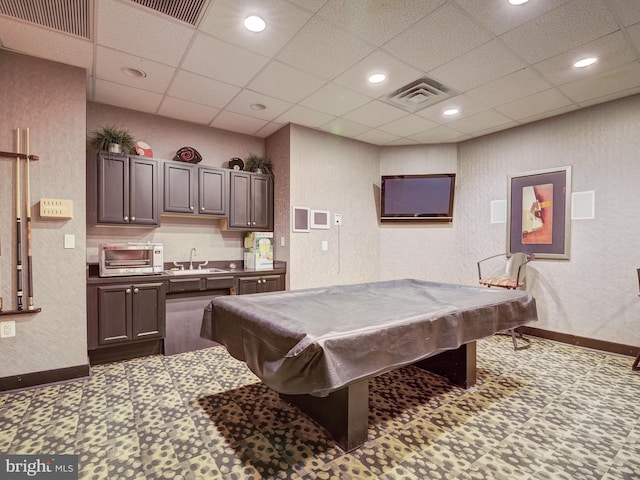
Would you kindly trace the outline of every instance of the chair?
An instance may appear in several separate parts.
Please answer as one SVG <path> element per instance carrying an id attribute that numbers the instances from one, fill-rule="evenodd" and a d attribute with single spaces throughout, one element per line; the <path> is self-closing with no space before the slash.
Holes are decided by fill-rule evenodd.
<path id="1" fill-rule="evenodd" d="M 534 254 L 528 254 L 519 252 L 509 255 L 504 253 L 490 256 L 477 262 L 478 273 L 479 277 L 479 283 L 488 287 L 497 287 L 511 289 L 525 289 L 526 285 L 526 265 L 534 258 Z M 508 330 L 512 338 L 514 350 L 527 348 L 531 341 L 525 338 L 518 332 L 520 338 L 526 345 L 519 347 L 517 342 L 515 329 Z"/>

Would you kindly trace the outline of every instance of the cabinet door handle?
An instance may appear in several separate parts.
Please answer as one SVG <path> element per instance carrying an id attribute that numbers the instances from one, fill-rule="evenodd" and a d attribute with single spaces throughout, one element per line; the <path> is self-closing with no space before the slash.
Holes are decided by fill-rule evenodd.
<path id="1" fill-rule="evenodd" d="M 129 221 L 129 217 L 127 216 L 125 216 L 124 219 L 124 221 Z"/>
<path id="2" fill-rule="evenodd" d="M 247 225 L 250 226 L 251 226 L 251 222 L 247 222 Z"/>
<path id="3" fill-rule="evenodd" d="M 252 225 L 255 225 L 256 224 L 255 220 L 253 223 L 252 221 Z"/>
<path id="4" fill-rule="evenodd" d="M 140 292 L 139 291 L 139 288 L 134 288 L 133 292 L 136 293 Z"/>
<path id="5" fill-rule="evenodd" d="M 135 221 L 135 216 L 132 216 L 131 219 L 132 222 Z"/>
<path id="6" fill-rule="evenodd" d="M 195 207 L 191 206 L 189 207 L 192 212 L 194 209 L 194 208 Z"/>
<path id="7" fill-rule="evenodd" d="M 128 287 L 125 291 L 126 294 L 130 294 L 131 293 L 131 289 L 129 288 Z"/>
<path id="8" fill-rule="evenodd" d="M 201 207 L 200 211 L 201 209 L 201 211 L 205 211 L 205 207 Z"/>

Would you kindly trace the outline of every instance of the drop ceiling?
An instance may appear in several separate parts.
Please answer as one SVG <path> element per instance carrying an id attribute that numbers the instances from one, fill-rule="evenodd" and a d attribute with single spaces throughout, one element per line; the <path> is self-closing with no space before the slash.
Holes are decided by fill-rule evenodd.
<path id="1" fill-rule="evenodd" d="M 0 15 L 0 45 L 6 49 L 87 69 L 87 100 L 265 138 L 290 122 L 378 145 L 402 145 L 458 142 L 601 103 L 640 93 L 640 0 L 533 0 L 516 7 L 503 0 L 179 0 L 172 2 L 117 0 L 50 0 L 53 10 L 32 19 L 19 9 L 41 2 L 7 0 Z M 447 93 L 419 108 L 405 108 L 389 99 L 400 90 L 426 78 Z M 263 33 L 250 33 L 241 24 L 248 14 L 258 14 L 268 22 Z M 598 56 L 596 64 L 579 70 L 571 65 L 584 56 Z M 367 83 L 369 73 L 386 73 L 386 81 L 376 85 Z M 172 6 L 172 11 L 160 12 L 143 4 Z M 443 116 L 444 110 L 458 108 L 458 115 Z M 137 70 L 145 76 L 130 75 Z"/>

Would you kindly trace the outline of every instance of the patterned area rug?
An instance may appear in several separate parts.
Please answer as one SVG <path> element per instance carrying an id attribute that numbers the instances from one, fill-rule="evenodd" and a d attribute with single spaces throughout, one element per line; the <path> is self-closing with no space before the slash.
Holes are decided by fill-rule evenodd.
<path id="1" fill-rule="evenodd" d="M 369 441 L 359 449 L 345 454 L 321 428 L 258 381 L 245 365 L 231 358 L 222 346 L 168 357 L 154 356 L 92 367 L 92 378 L 0 395 L 0 452 L 10 454 L 79 454 L 80 478 L 85 479 L 394 479 L 563 479 L 640 480 L 640 374 L 630 371 L 631 359 L 533 339 L 529 349 L 514 351 L 509 337 L 496 336 L 478 342 L 478 384 L 471 391 L 455 387 L 439 377 L 409 366 L 370 380 Z"/>

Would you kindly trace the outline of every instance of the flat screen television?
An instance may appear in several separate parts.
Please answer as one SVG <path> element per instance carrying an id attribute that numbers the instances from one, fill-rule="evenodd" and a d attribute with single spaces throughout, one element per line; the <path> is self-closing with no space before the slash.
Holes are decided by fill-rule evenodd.
<path id="1" fill-rule="evenodd" d="M 382 176 L 381 181 L 381 221 L 415 221 L 438 222 L 452 222 L 453 214 L 455 183 L 455 174 L 425 174 L 423 175 L 404 175 Z"/>

